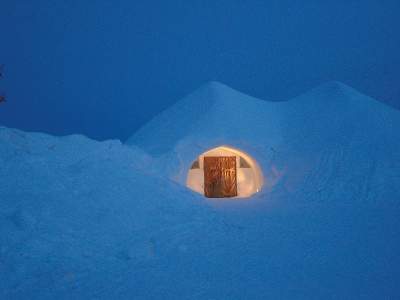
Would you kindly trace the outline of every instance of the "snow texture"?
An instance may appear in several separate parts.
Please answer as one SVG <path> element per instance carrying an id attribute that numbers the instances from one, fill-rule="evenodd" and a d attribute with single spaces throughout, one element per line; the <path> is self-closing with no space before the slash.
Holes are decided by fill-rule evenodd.
<path id="1" fill-rule="evenodd" d="M 97 142 L 80 135 L 57 137 L 0 127 L 0 299 L 399 299 L 400 253 L 400 112 L 370 98 L 338 82 L 328 83 L 294 99 L 283 102 L 269 102 L 256 99 L 233 90 L 222 84 L 213 82 L 205 85 L 156 117 L 131 137 L 126 144 L 116 141 Z M 229 201 L 206 199 L 183 186 L 187 170 L 198 154 L 218 145 L 229 145 L 246 151 L 259 162 L 266 180 L 263 190 L 250 199 Z"/>

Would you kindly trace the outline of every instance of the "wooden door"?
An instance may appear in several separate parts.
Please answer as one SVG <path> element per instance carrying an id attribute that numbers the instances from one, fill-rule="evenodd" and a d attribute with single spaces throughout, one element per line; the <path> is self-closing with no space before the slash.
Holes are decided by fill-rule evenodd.
<path id="1" fill-rule="evenodd" d="M 237 189 L 236 158 L 235 156 L 217 157 L 212 157 L 204 157 L 204 193 L 206 197 L 215 198 L 232 197 L 237 196 Z"/>

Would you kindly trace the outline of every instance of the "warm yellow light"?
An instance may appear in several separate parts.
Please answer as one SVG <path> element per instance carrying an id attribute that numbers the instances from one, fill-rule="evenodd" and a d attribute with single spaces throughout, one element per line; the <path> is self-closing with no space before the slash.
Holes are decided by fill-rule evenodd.
<path id="1" fill-rule="evenodd" d="M 204 194 L 204 179 L 203 160 L 205 156 L 237 156 L 237 182 L 238 196 L 239 198 L 248 197 L 255 193 L 260 191 L 263 184 L 263 176 L 260 168 L 255 160 L 248 154 L 240 150 L 227 146 L 221 146 L 209 150 L 203 153 L 198 156 L 199 168 L 189 170 L 186 183 L 187 187 L 201 194 Z M 240 168 L 240 157 L 246 160 L 250 168 Z"/>

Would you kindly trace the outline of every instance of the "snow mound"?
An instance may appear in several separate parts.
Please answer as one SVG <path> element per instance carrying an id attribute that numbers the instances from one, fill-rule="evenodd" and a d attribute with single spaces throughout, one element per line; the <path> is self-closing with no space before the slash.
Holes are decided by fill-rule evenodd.
<path id="1" fill-rule="evenodd" d="M 342 198 L 348 198 L 352 201 L 374 201 L 378 199 L 397 200 L 400 196 L 399 172 L 400 168 L 400 112 L 362 94 L 340 82 L 328 82 L 300 96 L 285 102 L 272 102 L 260 100 L 243 94 L 219 83 L 211 82 L 184 98 L 168 109 L 156 116 L 125 143 L 138 146 L 157 158 L 155 172 L 184 185 L 189 168 L 198 155 L 212 148 L 223 145 L 231 146 L 249 153 L 260 165 L 265 177 L 265 186 L 262 193 L 273 199 L 276 193 L 296 194 L 326 201 Z"/>
<path id="2" fill-rule="evenodd" d="M 272 108 L 266 106 L 264 101 L 249 96 L 234 90 L 223 84 L 216 82 L 209 82 L 158 115 L 136 132 L 126 143 L 130 145 L 137 145 L 154 156 L 172 151 L 178 143 L 189 139 L 207 143 L 211 141 L 222 141 L 230 138 L 234 139 L 240 135 L 250 137 L 259 138 L 259 133 L 267 131 L 271 140 L 276 129 L 276 116 Z"/>

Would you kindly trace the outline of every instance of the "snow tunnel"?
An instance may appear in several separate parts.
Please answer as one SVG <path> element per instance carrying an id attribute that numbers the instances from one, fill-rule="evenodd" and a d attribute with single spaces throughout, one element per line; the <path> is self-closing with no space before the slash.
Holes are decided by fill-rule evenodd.
<path id="1" fill-rule="evenodd" d="M 256 161 L 251 156 L 244 152 L 227 146 L 221 146 L 209 150 L 199 155 L 193 162 L 188 172 L 186 183 L 187 187 L 209 198 L 228 198 L 233 197 L 242 198 L 249 197 L 255 193 L 260 191 L 263 183 L 263 176 L 260 168 Z"/>

